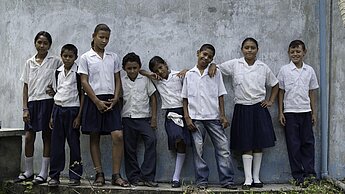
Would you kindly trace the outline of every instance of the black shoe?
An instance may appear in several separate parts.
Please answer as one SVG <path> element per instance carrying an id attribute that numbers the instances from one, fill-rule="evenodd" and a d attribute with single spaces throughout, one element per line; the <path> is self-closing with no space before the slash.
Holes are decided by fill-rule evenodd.
<path id="1" fill-rule="evenodd" d="M 144 186 L 151 187 L 158 187 L 158 183 L 151 181 L 144 181 L 143 184 L 144 182 Z"/>
<path id="2" fill-rule="evenodd" d="M 56 179 L 50 179 L 52 180 L 48 181 L 48 186 L 51 187 L 58 187 L 60 183 L 60 181 Z"/>
<path id="3" fill-rule="evenodd" d="M 258 183 L 253 182 L 251 185 L 251 187 L 258 188 L 262 188 L 263 187 L 263 183 L 262 182 Z"/>
<path id="4" fill-rule="evenodd" d="M 224 186 L 221 187 L 223 188 L 233 190 L 237 190 L 237 187 L 232 183 Z"/>
<path id="5" fill-rule="evenodd" d="M 251 186 L 252 185 L 243 184 L 242 186 L 242 190 L 250 190 Z"/>
<path id="6" fill-rule="evenodd" d="M 201 184 L 197 185 L 197 188 L 200 190 L 205 190 L 209 187 L 208 186 L 207 184 Z"/>
<path id="7" fill-rule="evenodd" d="M 180 181 L 172 181 L 171 187 L 173 188 L 177 188 L 181 187 L 181 185 Z"/>
<path id="8" fill-rule="evenodd" d="M 17 178 L 12 181 L 15 183 L 19 183 L 27 181 L 32 181 L 34 178 L 34 174 L 33 174 L 29 177 L 28 178 L 25 174 L 21 173 L 23 174 L 20 174 Z M 18 177 L 22 177 L 21 176 L 25 178 L 20 178 Z"/>
<path id="9" fill-rule="evenodd" d="M 81 184 L 80 180 L 74 179 L 70 179 L 68 183 L 68 186 L 79 186 Z"/>

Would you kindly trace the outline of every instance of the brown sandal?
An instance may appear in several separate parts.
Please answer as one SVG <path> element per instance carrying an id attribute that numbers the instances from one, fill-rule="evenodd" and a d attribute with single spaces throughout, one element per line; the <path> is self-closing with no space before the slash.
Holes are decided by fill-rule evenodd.
<path id="1" fill-rule="evenodd" d="M 129 182 L 123 179 L 120 174 L 113 174 L 112 177 L 112 185 L 124 187 L 130 187 L 130 186 Z"/>
<path id="2" fill-rule="evenodd" d="M 99 172 L 97 173 L 96 173 L 95 177 L 95 181 L 93 182 L 93 186 L 101 186 L 105 185 L 105 181 L 104 174 L 103 172 Z"/>

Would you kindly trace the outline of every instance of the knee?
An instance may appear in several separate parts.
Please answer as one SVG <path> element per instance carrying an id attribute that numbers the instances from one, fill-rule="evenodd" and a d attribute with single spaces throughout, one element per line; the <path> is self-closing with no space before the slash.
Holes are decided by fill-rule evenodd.
<path id="1" fill-rule="evenodd" d="M 117 132 L 113 132 L 112 135 L 112 140 L 113 144 L 115 144 L 122 143 L 123 141 L 123 135 L 122 131 L 115 131 Z"/>

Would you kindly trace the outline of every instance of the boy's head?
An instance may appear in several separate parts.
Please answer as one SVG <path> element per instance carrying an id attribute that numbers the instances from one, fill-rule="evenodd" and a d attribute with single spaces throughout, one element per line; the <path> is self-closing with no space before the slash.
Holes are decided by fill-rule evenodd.
<path id="1" fill-rule="evenodd" d="M 212 62 L 213 58 L 215 55 L 215 47 L 210 44 L 205 44 L 201 46 L 201 48 L 197 51 L 198 63 L 198 67 L 205 69 L 208 65 L 208 64 Z"/>
<path id="2" fill-rule="evenodd" d="M 293 40 L 289 45 L 288 54 L 290 59 L 294 64 L 298 65 L 302 65 L 303 61 L 303 59 L 307 51 L 305 45 L 303 41 L 299 40 Z"/>
<path id="3" fill-rule="evenodd" d="M 164 79 L 167 79 L 169 75 L 169 70 L 168 66 L 164 60 L 160 57 L 158 56 L 154 56 L 149 62 L 149 68 L 150 70 L 158 75 Z"/>
<path id="4" fill-rule="evenodd" d="M 135 80 L 140 70 L 141 66 L 141 62 L 140 57 L 133 52 L 126 54 L 123 58 L 122 62 L 122 66 L 123 68 L 126 72 L 128 77 L 133 81 Z"/>
<path id="5" fill-rule="evenodd" d="M 74 63 L 78 56 L 78 51 L 77 47 L 72 44 L 65 44 L 61 49 L 61 58 L 66 68 L 70 68 Z"/>

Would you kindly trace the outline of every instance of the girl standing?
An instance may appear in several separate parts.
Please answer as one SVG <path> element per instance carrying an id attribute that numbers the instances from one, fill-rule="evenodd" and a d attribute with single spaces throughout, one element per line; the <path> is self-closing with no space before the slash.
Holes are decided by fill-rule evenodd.
<path id="1" fill-rule="evenodd" d="M 51 131 L 49 127 L 49 122 L 52 109 L 54 102 L 53 98 L 50 94 L 52 91 L 51 86 L 53 82 L 55 70 L 62 64 L 59 58 L 49 55 L 48 51 L 51 47 L 52 41 L 51 35 L 47 32 L 41 31 L 34 37 L 34 42 L 37 53 L 32 57 L 26 61 L 23 74 L 22 74 L 21 79 L 24 83 L 23 92 L 23 120 L 25 123 L 25 159 L 25 172 L 20 174 L 13 182 L 21 182 L 31 180 L 33 180 L 33 184 L 41 184 L 46 182 L 48 175 L 48 170 L 50 159 Z M 42 131 L 43 147 L 43 154 L 41 170 L 34 180 L 33 162 L 34 146 L 36 135 L 38 131 Z"/>
<path id="2" fill-rule="evenodd" d="M 112 179 L 112 184 L 124 187 L 130 186 L 127 181 L 121 178 L 120 173 L 121 163 L 123 152 L 123 136 L 119 103 L 118 102 L 121 88 L 120 69 L 120 60 L 116 53 L 106 51 L 105 48 L 108 44 L 111 30 L 106 24 L 98 24 L 95 28 L 94 32 L 92 36 L 93 39 L 91 44 L 92 48 L 81 56 L 78 72 L 81 76 L 81 81 L 83 88 L 86 93 L 84 102 L 84 106 L 82 118 L 82 133 L 90 135 L 90 151 L 96 173 L 94 184 L 96 186 L 102 186 L 105 184 L 105 180 L 101 162 L 100 143 L 100 135 L 109 134 L 110 132 L 112 139 L 112 155 L 113 163 L 112 168 L 113 172 Z"/>
<path id="3" fill-rule="evenodd" d="M 230 145 L 231 149 L 242 152 L 242 157 L 245 177 L 245 181 L 242 187 L 244 189 L 250 189 L 250 187 L 263 187 L 263 183 L 259 180 L 259 175 L 262 157 L 262 149 L 274 146 L 276 138 L 275 135 L 270 114 L 267 108 L 273 104 L 278 92 L 278 80 L 266 64 L 255 58 L 258 51 L 258 42 L 253 38 L 246 38 L 242 43 L 241 50 L 244 56 L 244 57 L 227 61 L 217 66 L 224 75 L 231 75 L 233 79 L 233 85 L 235 96 L 235 105 L 231 127 L 231 138 Z M 268 100 L 266 100 L 266 86 L 272 87 Z"/>

